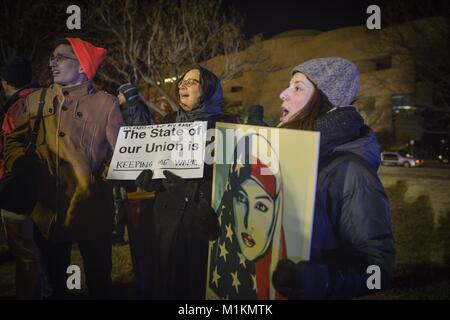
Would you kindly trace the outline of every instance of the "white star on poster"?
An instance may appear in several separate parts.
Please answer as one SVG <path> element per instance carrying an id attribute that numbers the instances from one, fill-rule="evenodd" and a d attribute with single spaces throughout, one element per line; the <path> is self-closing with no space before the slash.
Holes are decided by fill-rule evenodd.
<path id="1" fill-rule="evenodd" d="M 241 284 L 238 278 L 238 273 L 237 271 L 233 273 L 231 273 L 232 279 L 232 286 L 235 287 L 236 293 L 238 293 L 238 289 Z"/>
<path id="2" fill-rule="evenodd" d="M 225 241 L 221 246 L 219 243 L 220 253 L 220 257 L 223 257 L 225 262 L 226 262 L 226 255 L 229 253 L 226 248 L 225 243 Z"/>
<path id="3" fill-rule="evenodd" d="M 222 277 L 218 274 L 217 269 L 217 265 L 213 273 L 213 278 L 212 282 L 214 283 L 217 288 L 218 286 L 218 280 Z"/>
<path id="4" fill-rule="evenodd" d="M 222 213 L 221 213 L 218 218 L 219 226 L 222 227 Z"/>
<path id="5" fill-rule="evenodd" d="M 253 290 L 257 291 L 257 288 L 256 275 L 252 274 L 251 276 L 253 284 Z"/>
<path id="6" fill-rule="evenodd" d="M 245 265 L 246 260 L 245 256 L 241 253 L 238 251 L 237 250 L 237 254 L 239 258 L 239 265 L 243 265 L 244 268 L 246 268 L 246 263 Z"/>
<path id="7" fill-rule="evenodd" d="M 231 224 L 228 224 L 226 227 L 226 238 L 229 238 L 230 242 L 232 242 L 232 239 L 233 233 Z"/>

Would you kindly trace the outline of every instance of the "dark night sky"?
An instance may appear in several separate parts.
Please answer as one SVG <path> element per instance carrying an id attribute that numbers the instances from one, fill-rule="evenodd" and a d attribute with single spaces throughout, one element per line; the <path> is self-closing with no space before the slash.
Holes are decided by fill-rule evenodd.
<path id="1" fill-rule="evenodd" d="M 315 29 L 324 31 L 346 26 L 359 25 L 365 24 L 368 17 L 366 11 L 368 6 L 372 4 L 380 5 L 383 12 L 383 5 L 382 1 L 372 0 L 373 1 L 361 0 L 290 0 L 224 0 L 224 5 L 232 5 L 246 17 L 244 31 L 246 35 L 250 37 L 258 33 L 263 33 L 266 38 L 282 32 L 294 29 Z"/>

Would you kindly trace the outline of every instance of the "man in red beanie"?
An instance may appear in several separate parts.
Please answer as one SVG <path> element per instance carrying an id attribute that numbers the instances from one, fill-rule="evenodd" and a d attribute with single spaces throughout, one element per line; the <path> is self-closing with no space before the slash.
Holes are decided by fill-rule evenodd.
<path id="1" fill-rule="evenodd" d="M 40 185 L 38 202 L 33 210 L 32 217 L 38 228 L 38 244 L 42 251 L 57 298 L 64 297 L 67 289 L 67 268 L 70 264 L 70 254 L 73 241 L 77 242 L 83 258 L 87 284 L 90 296 L 96 298 L 109 298 L 111 290 L 112 251 L 111 246 L 112 216 L 112 194 L 102 175 L 107 159 L 107 154 L 114 149 L 119 128 L 124 124 L 116 97 L 103 92 L 95 90 L 91 81 L 106 54 L 106 50 L 78 38 L 66 38 L 58 43 L 49 60 L 54 82 L 47 90 L 41 123 L 38 135 L 36 151 L 44 166 L 38 177 L 31 174 L 29 179 L 38 179 Z M 36 119 L 41 89 L 29 95 L 25 101 L 26 109 L 15 130 L 9 136 L 5 147 L 4 164 L 6 169 L 15 173 L 29 170 L 28 160 L 24 153 L 30 133 Z"/>

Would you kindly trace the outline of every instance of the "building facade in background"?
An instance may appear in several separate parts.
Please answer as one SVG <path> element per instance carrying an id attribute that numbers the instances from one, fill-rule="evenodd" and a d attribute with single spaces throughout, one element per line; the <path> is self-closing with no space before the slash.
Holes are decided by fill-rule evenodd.
<path id="1" fill-rule="evenodd" d="M 241 107 L 246 108 L 252 105 L 259 104 L 264 106 L 267 123 L 273 125 L 278 123 L 280 101 L 279 94 L 289 83 L 291 70 L 300 63 L 310 59 L 331 56 L 338 56 L 348 59 L 357 65 L 360 73 L 360 90 L 356 105 L 366 121 L 383 141 L 388 141 L 390 147 L 399 148 L 412 141 L 421 140 L 424 133 L 423 119 L 420 114 L 423 107 L 432 105 L 432 90 L 420 81 L 420 75 L 416 75 L 414 61 L 395 49 L 388 41 L 390 33 L 399 32 L 392 29 L 369 30 L 364 26 L 354 26 L 323 32 L 312 30 L 293 30 L 279 34 L 271 38 L 254 44 L 241 53 L 242 70 L 235 74 L 232 79 L 223 81 L 225 101 L 228 107 Z M 224 57 L 220 56 L 207 61 L 206 65 L 218 74 L 222 73 L 225 64 Z M 420 21 L 425 29 L 433 18 Z M 407 28 L 407 24 L 398 27 L 398 29 Z"/>

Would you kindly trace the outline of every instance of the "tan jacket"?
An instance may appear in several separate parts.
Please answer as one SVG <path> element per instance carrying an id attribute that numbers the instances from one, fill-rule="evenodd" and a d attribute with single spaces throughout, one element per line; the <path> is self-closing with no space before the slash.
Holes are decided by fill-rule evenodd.
<path id="1" fill-rule="evenodd" d="M 58 238 L 77 239 L 95 238 L 99 232 L 110 232 L 112 224 L 111 194 L 101 177 L 101 173 L 110 152 L 114 150 L 119 128 L 124 125 L 118 103 L 114 96 L 94 89 L 90 80 L 79 85 L 67 88 L 54 84 L 48 88 L 37 143 L 36 151 L 44 165 L 41 180 L 40 199 L 33 212 L 33 218 L 43 235 L 47 237 L 54 226 L 52 235 Z M 19 121 L 17 127 L 7 139 L 5 150 L 5 168 L 11 170 L 15 160 L 23 154 L 37 114 L 39 98 L 41 89 L 26 97 L 26 112 Z"/>

